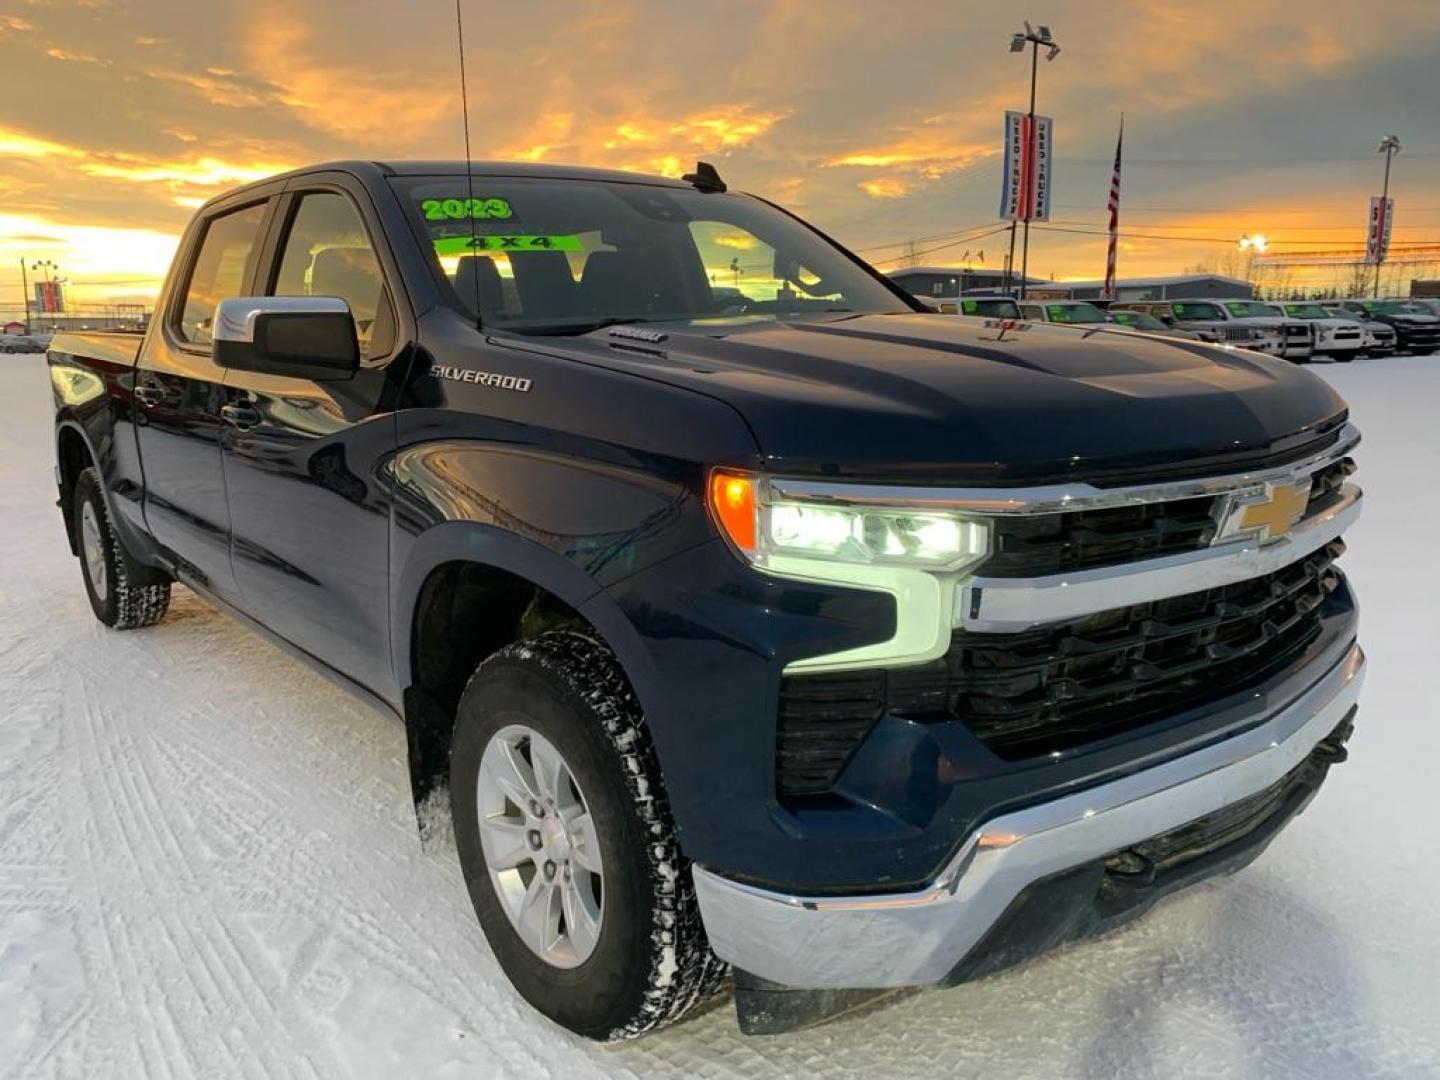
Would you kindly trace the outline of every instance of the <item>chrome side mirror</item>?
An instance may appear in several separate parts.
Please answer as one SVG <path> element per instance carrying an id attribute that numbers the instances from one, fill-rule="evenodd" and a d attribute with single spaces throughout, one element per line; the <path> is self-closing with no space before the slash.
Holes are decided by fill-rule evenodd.
<path id="1" fill-rule="evenodd" d="M 316 380 L 342 380 L 350 378 L 359 367 L 359 349 L 356 325 L 347 301 L 336 297 L 293 296 L 289 297 L 239 297 L 222 300 L 215 311 L 212 339 L 212 356 L 219 367 Z"/>

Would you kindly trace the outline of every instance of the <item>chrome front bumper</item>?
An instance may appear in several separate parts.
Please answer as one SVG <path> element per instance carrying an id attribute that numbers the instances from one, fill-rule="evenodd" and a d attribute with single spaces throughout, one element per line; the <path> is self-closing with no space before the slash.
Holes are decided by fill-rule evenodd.
<path id="1" fill-rule="evenodd" d="M 787 895 L 736 882 L 695 866 L 693 874 L 706 930 L 716 955 L 746 972 L 782 986 L 809 989 L 874 989 L 939 983 L 965 958 L 1028 885 L 1196 820 L 1265 789 L 1294 770 L 1355 706 L 1364 674 L 1364 654 L 1356 645 L 1287 704 L 1256 718 L 1257 723 L 1238 735 L 1115 781 L 994 818 L 972 832 L 934 883 L 916 892 L 845 897 Z"/>

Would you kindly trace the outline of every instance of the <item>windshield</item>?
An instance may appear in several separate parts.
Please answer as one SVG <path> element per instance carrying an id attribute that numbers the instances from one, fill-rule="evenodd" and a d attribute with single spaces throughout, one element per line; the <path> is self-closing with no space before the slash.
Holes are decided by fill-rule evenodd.
<path id="1" fill-rule="evenodd" d="M 1163 331 L 1168 329 L 1162 322 L 1147 313 L 1126 310 L 1128 311 L 1111 311 L 1111 317 L 1119 324 L 1137 329 L 1152 331 Z"/>
<path id="2" fill-rule="evenodd" d="M 1001 298 L 968 298 L 961 301 L 961 313 L 968 316 L 980 316 L 994 318 L 1020 318 L 1019 306 L 1013 300 Z"/>
<path id="3" fill-rule="evenodd" d="M 578 333 L 612 323 L 704 320 L 743 317 L 765 321 L 834 312 L 882 313 L 913 310 L 837 248 L 797 220 L 753 197 L 652 184 L 541 178 L 475 177 L 471 199 L 463 176 L 392 179 L 425 246 L 433 252 L 452 307 L 488 326 L 535 333 Z"/>
<path id="4" fill-rule="evenodd" d="M 1103 312 L 1093 305 L 1086 303 L 1077 303 L 1073 304 L 1049 304 L 1044 306 L 1048 321 L 1059 323 L 1086 324 L 1103 323 L 1107 321 Z"/>
<path id="5" fill-rule="evenodd" d="M 1226 317 L 1217 304 L 1203 302 L 1192 302 L 1180 303 L 1174 303 L 1172 309 L 1176 318 L 1184 320 L 1222 320 Z"/>
<path id="6" fill-rule="evenodd" d="M 1251 302 L 1227 302 L 1224 306 L 1233 318 L 1274 317 L 1280 313 L 1266 304 Z"/>
<path id="7" fill-rule="evenodd" d="M 1283 311 L 1290 316 L 1307 320 L 1320 319 L 1327 319 L 1332 317 L 1320 304 L 1286 304 Z"/>
<path id="8" fill-rule="evenodd" d="M 1396 301 L 1361 301 L 1362 307 L 1367 314 L 1383 314 L 1387 315 L 1406 314 L 1416 314 L 1416 310 L 1405 303 Z"/>

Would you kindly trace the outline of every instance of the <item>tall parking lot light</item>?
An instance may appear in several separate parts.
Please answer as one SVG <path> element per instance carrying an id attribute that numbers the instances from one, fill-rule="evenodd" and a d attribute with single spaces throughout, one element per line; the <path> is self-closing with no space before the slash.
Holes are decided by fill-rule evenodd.
<path id="1" fill-rule="evenodd" d="M 1249 235 L 1244 233 L 1238 241 L 1238 246 L 1241 251 L 1248 253 L 1246 265 L 1246 278 L 1254 288 L 1253 271 L 1254 261 L 1257 254 L 1263 255 L 1268 251 L 1269 238 L 1262 234 Z"/>
<path id="2" fill-rule="evenodd" d="M 1013 53 L 1023 52 L 1027 43 L 1032 46 L 1032 60 L 1028 114 L 1030 138 L 1034 139 L 1036 90 L 1038 74 L 1038 62 L 1039 48 L 1043 45 L 1047 48 L 1046 61 L 1052 61 L 1060 54 L 1060 47 L 1053 37 L 1050 27 L 1043 24 L 1034 28 L 1025 20 L 1023 32 L 1013 33 L 1008 50 Z M 1023 219 L 1022 264 L 1020 286 L 1020 299 L 1026 299 L 1028 271 L 1028 245 L 1030 220 L 1028 216 Z M 1015 235 L 1012 223 L 1009 264 L 1013 266 L 1014 243 Z"/>
<path id="3" fill-rule="evenodd" d="M 1385 213 L 1389 214 L 1388 191 L 1392 156 L 1403 149 L 1397 135 L 1386 134 L 1377 148 L 1377 153 L 1385 153 L 1385 163 L 1381 205 Z M 1373 296 L 1378 298 L 1380 290 L 1381 270 L 1385 255 L 1382 236 L 1376 247 L 1376 270 Z"/>

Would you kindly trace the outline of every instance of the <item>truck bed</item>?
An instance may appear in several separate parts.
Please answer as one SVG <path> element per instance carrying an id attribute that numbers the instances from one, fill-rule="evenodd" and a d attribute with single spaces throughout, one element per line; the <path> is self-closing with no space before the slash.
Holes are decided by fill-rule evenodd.
<path id="1" fill-rule="evenodd" d="M 109 331 L 96 331 L 62 332 L 55 334 L 48 349 L 51 354 L 62 354 L 105 362 L 109 364 L 131 367 L 135 365 L 144 337 L 144 331 L 113 330 Z"/>

